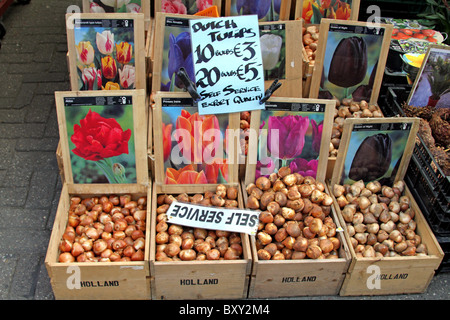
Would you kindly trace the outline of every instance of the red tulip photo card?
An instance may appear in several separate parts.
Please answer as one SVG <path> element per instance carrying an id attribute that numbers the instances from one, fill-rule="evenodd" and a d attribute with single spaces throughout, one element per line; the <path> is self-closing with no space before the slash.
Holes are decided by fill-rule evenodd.
<path id="1" fill-rule="evenodd" d="M 328 100 L 272 97 L 267 101 L 265 110 L 251 112 L 251 127 L 249 137 L 249 146 L 245 180 L 246 184 L 252 183 L 260 176 L 268 176 L 273 173 L 277 173 L 281 167 L 289 167 L 292 173 L 296 172 L 304 176 L 311 176 L 324 183 L 328 159 L 328 155 L 335 104 L 334 100 Z"/>
<path id="2" fill-rule="evenodd" d="M 90 92 L 55 92 L 62 151 L 66 178 L 69 183 L 80 184 L 135 184 L 147 180 L 142 174 L 148 175 L 143 166 L 142 162 L 146 149 L 146 142 L 142 135 L 146 136 L 146 126 L 145 122 L 138 130 L 137 120 L 145 118 L 144 101 L 144 90 L 123 91 L 117 91 L 113 94 L 105 93 L 101 95 Z"/>
<path id="3" fill-rule="evenodd" d="M 183 185 L 207 185 L 237 183 L 237 179 L 236 142 L 232 135 L 239 134 L 239 113 L 199 116 L 198 107 L 188 93 L 160 92 L 155 95 L 155 106 L 153 112 L 153 121 L 155 153 L 155 179 L 157 184 L 170 186 Z"/>
<path id="4" fill-rule="evenodd" d="M 357 181 L 361 180 L 365 183 L 372 181 L 378 181 L 383 185 L 392 185 L 395 181 L 403 180 L 405 174 L 415 145 L 415 139 L 419 125 L 419 118 L 350 118 L 345 121 L 337 158 L 331 180 L 331 188 L 335 184 L 351 184 Z"/>
<path id="5" fill-rule="evenodd" d="M 340 99 L 348 98 L 358 101 L 364 100 L 370 103 L 377 103 L 378 97 L 387 57 L 393 25 L 365 23 L 367 22 L 322 19 L 319 32 L 319 45 L 317 50 L 315 66 L 311 82 L 310 97 L 324 99 Z"/>
<path id="6" fill-rule="evenodd" d="M 67 14 L 67 30 L 70 76 L 72 91 L 108 90 L 146 89 L 145 78 L 145 67 L 144 18 L 143 14 L 120 13 L 109 14 L 84 13 L 80 14 Z"/>

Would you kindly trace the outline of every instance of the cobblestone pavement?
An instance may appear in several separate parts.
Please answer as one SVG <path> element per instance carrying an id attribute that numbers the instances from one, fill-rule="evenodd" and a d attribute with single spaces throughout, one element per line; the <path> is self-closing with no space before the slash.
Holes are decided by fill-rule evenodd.
<path id="1" fill-rule="evenodd" d="M 64 14 L 69 5 L 81 5 L 81 0 L 33 0 L 27 5 L 13 4 L 3 17 L 3 22 L 7 29 L 0 51 L 0 300 L 52 300 L 54 297 L 44 262 L 45 257 L 62 185 L 55 156 L 55 152 L 59 139 L 56 111 L 54 99 L 54 91 L 70 90 L 66 59 L 67 46 Z M 428 289 L 423 295 L 391 296 L 387 298 L 394 299 L 449 299 L 450 273 L 442 273 L 434 277 Z M 339 297 L 314 297 L 314 299 L 343 299 Z"/>

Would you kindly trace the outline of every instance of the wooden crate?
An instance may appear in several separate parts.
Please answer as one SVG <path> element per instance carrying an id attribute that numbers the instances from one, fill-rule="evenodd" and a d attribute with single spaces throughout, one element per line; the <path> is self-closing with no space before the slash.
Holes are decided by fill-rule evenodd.
<path id="1" fill-rule="evenodd" d="M 64 184 L 59 203 L 45 261 L 46 266 L 55 298 L 59 300 L 79 299 L 94 300 L 147 300 L 151 298 L 149 259 L 149 247 L 145 247 L 144 261 L 122 262 L 106 262 L 62 263 L 58 262 L 59 252 L 59 245 L 68 222 L 68 214 L 71 196 L 76 195 L 83 197 L 116 194 L 131 194 L 134 200 L 141 196 L 147 196 L 147 214 L 146 239 L 150 238 L 150 225 L 151 189 L 140 185 L 84 185 Z"/>
<path id="2" fill-rule="evenodd" d="M 259 260 L 256 248 L 256 240 L 255 236 L 251 236 L 251 247 L 253 259 L 253 264 L 248 296 L 248 298 L 267 298 L 330 295 L 338 295 L 342 284 L 351 261 L 349 246 L 342 232 L 337 232 L 336 235 L 342 244 L 339 250 L 339 258 L 330 260 L 326 259 L 314 260 L 310 259 L 296 260 Z M 332 206 L 331 215 L 339 231 L 340 223 Z M 244 201 L 246 201 L 247 196 L 244 190 Z M 241 189 L 245 190 L 244 184 Z"/>
<path id="3" fill-rule="evenodd" d="M 155 260 L 156 248 L 155 236 L 157 196 L 164 192 L 157 192 L 157 188 L 153 187 L 152 211 L 150 237 L 150 266 L 152 295 L 152 299 L 158 300 L 169 299 L 173 300 L 190 299 L 242 299 L 247 297 L 249 279 L 251 270 L 251 254 L 248 234 L 240 234 L 242 240 L 243 254 L 243 259 L 237 260 L 205 261 L 184 261 L 164 262 Z M 207 186 L 203 185 L 201 189 L 195 185 L 178 185 L 180 193 L 185 192 L 189 194 L 211 190 L 215 190 L 216 185 Z M 240 191 L 238 198 L 239 207 L 243 208 L 242 196 Z"/>
<path id="4" fill-rule="evenodd" d="M 352 258 L 352 260 L 340 292 L 340 296 L 373 295 L 423 293 L 427 288 L 442 260 L 444 254 L 411 193 L 405 184 L 405 194 L 410 197 L 410 203 L 411 207 L 415 212 L 415 220 L 417 225 L 416 233 L 422 237 L 422 242 L 427 245 L 429 256 L 423 256 L 375 258 L 357 258 L 353 247 L 349 245 Z M 347 241 L 350 244 L 350 238 L 346 230 L 346 225 L 339 208 L 333 195 L 334 201 L 334 205 L 340 222 L 344 229 L 344 234 Z M 379 279 L 379 288 L 376 287 L 376 283 Z"/>

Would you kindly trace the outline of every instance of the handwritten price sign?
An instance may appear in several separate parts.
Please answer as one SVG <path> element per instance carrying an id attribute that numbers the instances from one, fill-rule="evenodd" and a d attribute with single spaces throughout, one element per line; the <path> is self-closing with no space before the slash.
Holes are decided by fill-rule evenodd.
<path id="1" fill-rule="evenodd" d="M 260 100 L 264 97 L 264 77 L 260 45 L 258 20 L 256 15 L 252 16 L 239 16 L 194 20 L 190 20 L 190 26 L 195 76 L 197 90 L 201 97 L 198 106 L 200 115 L 227 113 L 264 109 L 264 104 L 260 104 Z"/>

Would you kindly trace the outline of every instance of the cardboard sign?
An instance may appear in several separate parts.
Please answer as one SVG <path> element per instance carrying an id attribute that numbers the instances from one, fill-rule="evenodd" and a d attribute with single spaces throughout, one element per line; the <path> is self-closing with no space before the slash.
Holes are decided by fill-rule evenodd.
<path id="1" fill-rule="evenodd" d="M 198 20 L 190 20 L 191 37 L 196 87 L 201 99 L 198 104 L 200 115 L 227 113 L 264 109 L 264 104 L 260 104 L 260 100 L 264 97 L 264 75 L 261 50 L 260 46 L 258 21 L 256 16 L 241 16 L 235 17 L 214 18 Z"/>
<path id="2" fill-rule="evenodd" d="M 220 207 L 208 207 L 179 202 L 173 202 L 170 206 L 167 212 L 168 220 L 167 222 L 185 226 L 214 230 L 218 230 L 242 233 L 246 233 L 250 235 L 256 235 L 259 219 L 260 211 L 251 211 L 239 209 L 227 209 Z"/>

